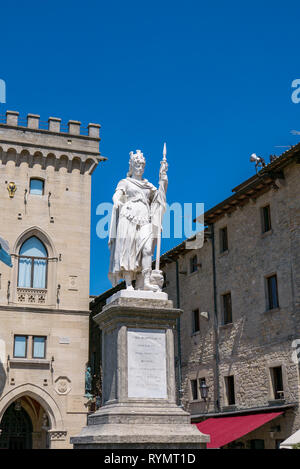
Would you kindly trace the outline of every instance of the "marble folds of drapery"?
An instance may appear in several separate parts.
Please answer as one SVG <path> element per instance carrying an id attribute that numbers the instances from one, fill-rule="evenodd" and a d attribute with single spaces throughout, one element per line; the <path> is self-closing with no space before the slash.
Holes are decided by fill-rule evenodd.
<path id="1" fill-rule="evenodd" d="M 135 279 L 137 273 L 141 271 L 142 253 L 144 247 L 150 238 L 156 239 L 163 214 L 166 208 L 166 197 L 164 189 L 162 185 L 158 189 L 146 179 L 138 180 L 128 177 L 119 182 L 116 191 L 122 191 L 121 204 L 118 208 L 113 207 L 110 229 L 109 246 L 111 251 L 109 273 L 109 277 L 113 285 L 114 285 L 124 278 L 124 273 L 130 273 L 132 278 Z"/>

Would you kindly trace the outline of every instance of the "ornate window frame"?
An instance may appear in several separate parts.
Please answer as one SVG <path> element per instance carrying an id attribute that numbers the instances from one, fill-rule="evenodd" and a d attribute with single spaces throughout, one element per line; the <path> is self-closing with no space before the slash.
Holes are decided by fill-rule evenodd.
<path id="1" fill-rule="evenodd" d="M 57 267 L 58 257 L 57 252 L 51 239 L 41 228 L 35 226 L 28 229 L 21 234 L 16 241 L 11 254 L 13 261 L 13 267 L 10 304 L 43 307 L 56 307 L 56 289 Z M 48 253 L 47 288 L 43 289 L 39 289 L 18 287 L 19 252 L 23 243 L 33 236 L 37 237 L 44 245 Z"/>

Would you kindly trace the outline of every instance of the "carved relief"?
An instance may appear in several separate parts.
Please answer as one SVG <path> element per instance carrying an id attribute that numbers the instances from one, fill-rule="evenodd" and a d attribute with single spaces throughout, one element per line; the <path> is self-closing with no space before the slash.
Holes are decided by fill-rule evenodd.
<path id="1" fill-rule="evenodd" d="M 56 440 L 66 440 L 67 432 L 68 431 L 48 431 L 49 436 L 51 441 Z"/>
<path id="2" fill-rule="evenodd" d="M 70 392 L 71 388 L 71 382 L 68 377 L 63 376 L 59 376 L 55 381 L 55 389 L 58 394 L 62 395 L 66 395 Z"/>
<path id="3" fill-rule="evenodd" d="M 17 297 L 18 303 L 39 304 L 45 304 L 46 302 L 47 290 L 35 290 L 27 288 L 19 288 L 18 286 L 17 291 Z"/>
<path id="4" fill-rule="evenodd" d="M 69 276 L 69 290 L 72 290 L 77 291 L 78 289 L 78 277 L 76 276 Z"/>

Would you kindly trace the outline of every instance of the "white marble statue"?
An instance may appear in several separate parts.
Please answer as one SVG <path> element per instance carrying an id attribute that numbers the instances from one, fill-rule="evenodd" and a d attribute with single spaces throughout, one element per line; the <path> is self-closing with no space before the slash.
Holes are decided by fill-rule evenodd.
<path id="1" fill-rule="evenodd" d="M 162 273 L 159 269 L 160 242 L 162 218 L 166 208 L 166 194 L 168 182 L 167 173 L 168 165 L 166 159 L 166 146 L 164 146 L 164 157 L 161 163 L 159 175 L 159 185 L 158 189 L 146 179 L 142 178 L 145 167 L 145 159 L 141 150 L 136 150 L 136 153 L 130 152 L 129 171 L 126 178 L 118 183 L 113 199 L 114 204 L 110 229 L 109 247 L 111 252 L 109 274 L 109 278 L 114 286 L 121 280 L 125 280 L 127 290 L 134 290 L 132 282 L 135 281 L 135 290 L 161 291 L 163 280 Z M 157 258 L 156 269 L 152 270 L 152 256 L 157 241 Z"/>

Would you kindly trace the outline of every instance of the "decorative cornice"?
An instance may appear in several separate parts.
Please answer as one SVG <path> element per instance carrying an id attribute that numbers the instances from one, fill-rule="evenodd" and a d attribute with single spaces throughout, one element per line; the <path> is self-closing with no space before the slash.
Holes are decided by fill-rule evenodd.
<path id="1" fill-rule="evenodd" d="M 10 311 L 18 313 L 29 312 L 37 313 L 52 314 L 78 315 L 89 316 L 90 312 L 91 311 L 83 310 L 75 310 L 59 309 L 54 307 L 52 308 L 44 308 L 40 306 L 35 307 L 31 307 L 15 305 L 0 305 L 0 311 L 6 311 L 4 312 Z"/>

